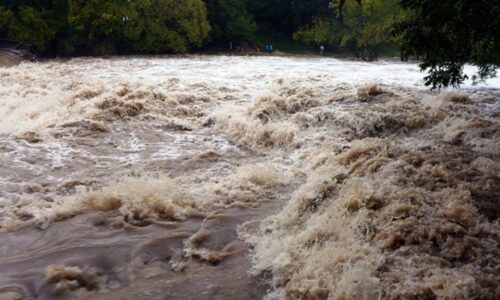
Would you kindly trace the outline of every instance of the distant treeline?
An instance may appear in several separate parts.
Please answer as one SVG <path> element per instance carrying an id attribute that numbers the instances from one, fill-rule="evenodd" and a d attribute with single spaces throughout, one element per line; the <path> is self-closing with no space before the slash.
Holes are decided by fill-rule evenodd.
<path id="1" fill-rule="evenodd" d="M 326 46 L 329 51 L 349 52 L 370 61 L 389 49 L 399 51 L 403 59 L 411 56 L 423 59 L 422 68 L 431 71 L 426 83 L 434 86 L 457 85 L 464 81 L 463 65 L 467 62 L 480 66 L 477 80 L 494 75 L 496 66 L 500 64 L 500 2 L 488 0 L 252 0 L 1 0 L 0 5 L 0 38 L 7 38 L 24 43 L 30 50 L 40 55 L 51 56 L 96 55 L 141 53 L 145 54 L 182 53 L 201 48 L 228 47 L 229 43 L 261 48 L 264 44 L 285 40 L 305 45 Z"/>
<path id="2" fill-rule="evenodd" d="M 364 58 L 374 58 L 383 47 L 395 45 L 399 42 L 388 29 L 403 17 L 403 11 L 395 0 L 364 1 L 360 6 L 357 1 L 303 0 L 80 0 L 2 0 L 0 7 L 0 23 L 1 35 L 24 43 L 37 53 L 44 55 L 74 55 L 91 54 L 96 55 L 134 53 L 183 53 L 199 47 L 228 45 L 231 40 L 236 45 L 242 43 L 256 47 L 263 40 L 273 43 L 273 37 L 318 45 L 323 44 L 333 49 L 351 51 Z"/>

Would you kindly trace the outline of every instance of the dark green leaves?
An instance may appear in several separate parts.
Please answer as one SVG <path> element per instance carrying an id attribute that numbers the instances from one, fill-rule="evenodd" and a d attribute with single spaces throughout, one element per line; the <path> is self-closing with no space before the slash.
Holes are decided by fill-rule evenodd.
<path id="1" fill-rule="evenodd" d="M 100 55 L 134 53 L 180 53 L 185 52 L 194 47 L 200 47 L 206 39 L 210 30 L 205 3 L 201 0 L 90 0 L 51 0 L 47 1 L 5 1 L 4 7 L 0 6 L 0 35 L 25 43 L 32 50 L 40 54 L 51 55 L 78 55 L 87 54 Z"/>
<path id="2" fill-rule="evenodd" d="M 478 66 L 479 71 L 472 79 L 476 82 L 496 75 L 495 70 L 500 63 L 500 5 L 499 1 L 479 0 L 401 0 L 402 7 L 409 12 L 407 20 L 399 25 L 397 31 L 402 36 L 402 45 L 405 56 L 416 56 L 424 60 L 421 66 L 422 70 L 426 70 L 430 73 L 425 79 L 427 85 L 437 88 L 448 86 L 458 86 L 469 78 L 463 74 L 463 67 L 466 62 Z"/>

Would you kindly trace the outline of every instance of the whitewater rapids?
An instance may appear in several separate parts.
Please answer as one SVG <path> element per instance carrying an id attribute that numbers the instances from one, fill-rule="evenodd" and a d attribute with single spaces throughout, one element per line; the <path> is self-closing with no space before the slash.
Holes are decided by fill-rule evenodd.
<path id="1" fill-rule="evenodd" d="M 493 299 L 500 297 L 500 78 L 475 87 L 467 82 L 460 90 L 439 92 L 426 90 L 416 64 L 385 60 L 373 63 L 323 58 L 270 57 L 185 56 L 55 60 L 0 68 L 0 299 L 275 299 Z"/>

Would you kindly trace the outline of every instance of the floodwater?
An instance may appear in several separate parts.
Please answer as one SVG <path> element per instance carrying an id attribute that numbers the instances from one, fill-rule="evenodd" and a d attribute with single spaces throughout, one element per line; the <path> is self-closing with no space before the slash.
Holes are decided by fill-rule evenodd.
<path id="1" fill-rule="evenodd" d="M 494 79 L 476 87 L 468 83 L 459 91 L 428 92 L 416 64 L 386 61 L 372 63 L 324 58 L 188 56 L 184 57 L 140 57 L 56 60 L 0 68 L 0 299 L 277 299 L 350 299 L 469 298 L 492 299 L 500 295 L 500 223 L 500 79 Z"/>

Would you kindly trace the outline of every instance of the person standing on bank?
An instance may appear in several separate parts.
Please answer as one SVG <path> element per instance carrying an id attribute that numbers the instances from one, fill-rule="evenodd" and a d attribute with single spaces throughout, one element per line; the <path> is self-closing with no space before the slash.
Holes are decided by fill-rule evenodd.
<path id="1" fill-rule="evenodd" d="M 320 47 L 320 55 L 323 56 L 324 54 L 325 47 L 322 45 Z"/>

